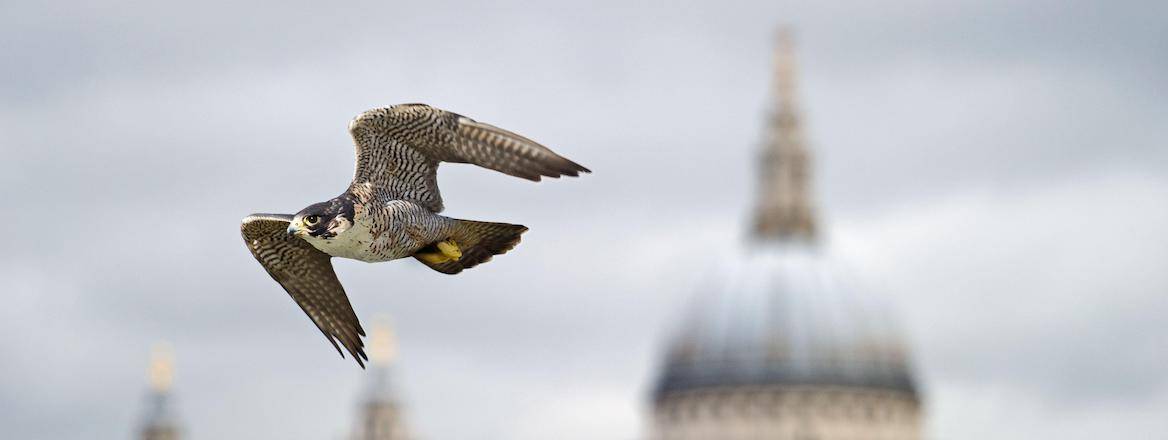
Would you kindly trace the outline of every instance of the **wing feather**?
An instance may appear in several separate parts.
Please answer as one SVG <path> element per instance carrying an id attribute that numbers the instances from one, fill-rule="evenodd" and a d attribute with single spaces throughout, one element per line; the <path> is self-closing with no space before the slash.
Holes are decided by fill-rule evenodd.
<path id="1" fill-rule="evenodd" d="M 333 269 L 330 256 L 318 250 L 303 240 L 287 234 L 286 230 L 292 216 L 277 214 L 254 214 L 243 219 L 241 231 L 246 244 L 253 255 L 273 278 L 281 285 L 343 357 L 338 341 L 362 367 L 368 358 L 364 350 L 361 338 L 365 333 Z"/>
<path id="2" fill-rule="evenodd" d="M 457 118 L 457 140 L 453 146 L 459 159 L 511 175 L 539 182 L 541 176 L 556 178 L 566 175 L 575 177 L 582 173 L 590 173 L 589 169 L 557 154 L 548 148 L 527 138 L 507 130 L 461 116 Z"/>
<path id="3" fill-rule="evenodd" d="M 437 213 L 443 208 L 435 175 L 440 162 L 469 163 L 532 181 L 539 181 L 544 177 L 577 176 L 590 170 L 519 134 L 456 114 L 421 104 L 405 104 L 370 110 L 361 114 L 350 123 L 349 129 L 356 145 L 356 168 L 353 185 L 373 185 L 389 191 L 394 196 L 419 202 Z"/>

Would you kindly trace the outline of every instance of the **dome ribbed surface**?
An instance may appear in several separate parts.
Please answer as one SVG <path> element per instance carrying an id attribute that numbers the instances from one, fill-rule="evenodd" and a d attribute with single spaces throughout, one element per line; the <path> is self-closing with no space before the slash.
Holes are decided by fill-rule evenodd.
<path id="1" fill-rule="evenodd" d="M 840 385 L 916 392 L 903 345 L 886 306 L 860 291 L 813 247 L 788 243 L 772 243 L 751 249 L 740 259 L 727 264 L 701 286 L 692 309 L 669 343 L 665 364 L 655 390 L 658 398 L 670 393 L 704 388 L 751 385 Z"/>

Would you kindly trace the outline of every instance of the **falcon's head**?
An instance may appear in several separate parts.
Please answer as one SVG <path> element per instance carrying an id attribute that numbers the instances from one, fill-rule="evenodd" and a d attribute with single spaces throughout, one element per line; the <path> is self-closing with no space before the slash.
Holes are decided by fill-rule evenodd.
<path id="1" fill-rule="evenodd" d="M 322 240 L 326 241 L 334 238 L 348 230 L 353 224 L 354 210 L 352 201 L 345 197 L 339 197 L 328 201 L 314 204 L 303 209 L 295 215 L 289 224 L 288 233 L 311 242 Z"/>

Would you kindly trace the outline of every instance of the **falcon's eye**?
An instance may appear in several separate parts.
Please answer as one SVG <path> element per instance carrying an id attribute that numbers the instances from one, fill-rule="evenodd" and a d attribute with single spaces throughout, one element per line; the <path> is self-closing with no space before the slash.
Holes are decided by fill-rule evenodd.
<path id="1" fill-rule="evenodd" d="M 320 216 L 316 215 L 309 215 L 304 218 L 304 223 L 308 226 L 313 226 L 319 223 L 320 221 Z"/>

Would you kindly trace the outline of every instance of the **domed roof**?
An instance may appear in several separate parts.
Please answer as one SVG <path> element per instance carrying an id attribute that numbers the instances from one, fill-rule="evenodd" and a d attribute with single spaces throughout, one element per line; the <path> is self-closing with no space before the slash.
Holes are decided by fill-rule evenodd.
<path id="1" fill-rule="evenodd" d="M 902 344 L 885 308 L 838 275 L 838 270 L 811 245 L 786 242 L 776 242 L 753 248 L 741 259 L 727 264 L 701 288 L 690 313 L 667 346 L 667 358 L 655 391 L 658 398 L 673 392 L 710 387 L 749 385 L 839 385 L 897 390 L 915 393 L 915 387 Z"/>

